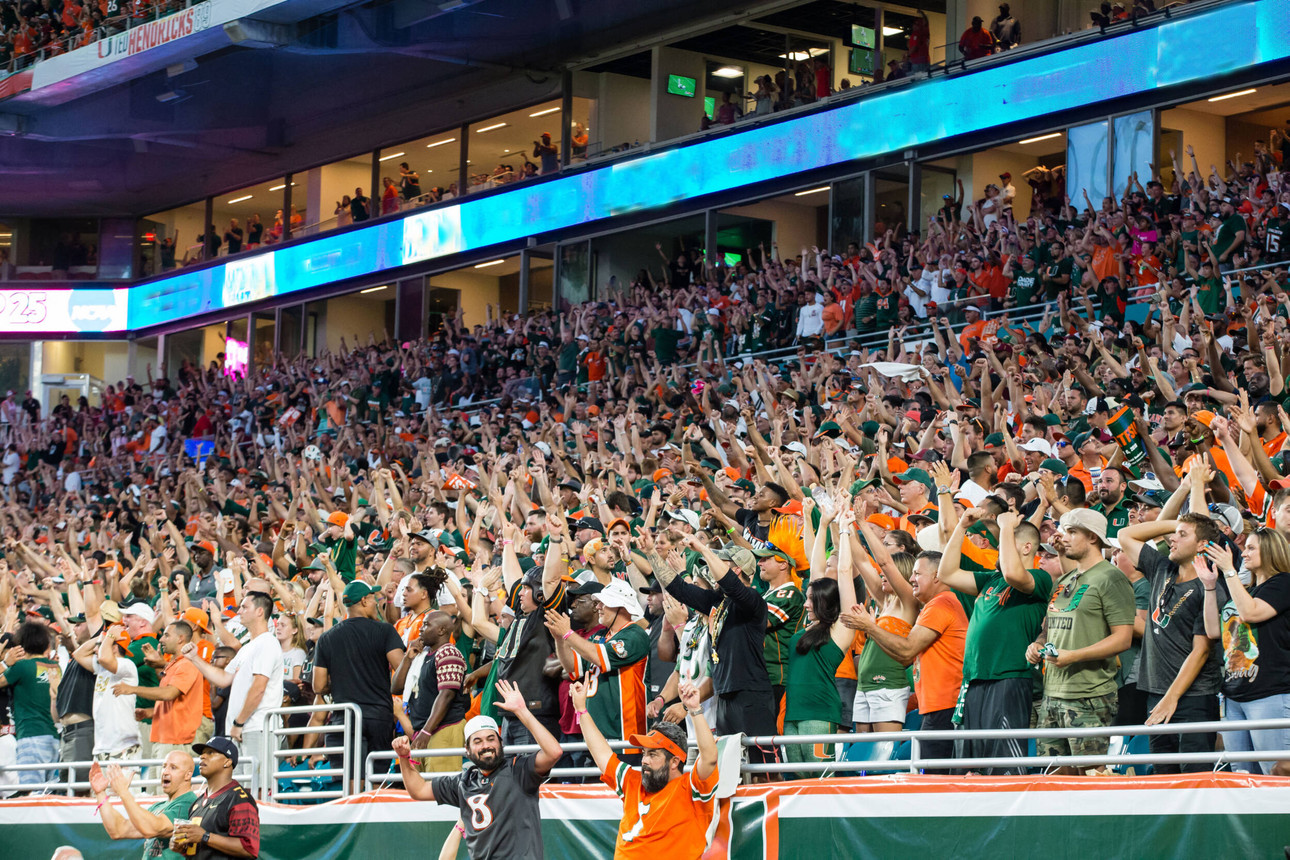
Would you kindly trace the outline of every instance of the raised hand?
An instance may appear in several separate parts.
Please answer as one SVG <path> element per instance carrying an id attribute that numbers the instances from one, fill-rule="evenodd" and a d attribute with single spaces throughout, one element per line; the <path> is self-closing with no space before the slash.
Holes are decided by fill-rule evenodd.
<path id="1" fill-rule="evenodd" d="M 571 627 L 570 620 L 568 616 L 554 609 L 546 610 L 545 617 L 545 625 L 553 637 L 558 638 L 562 638 L 571 631 Z"/>
<path id="2" fill-rule="evenodd" d="M 702 696 L 698 685 L 689 682 L 680 684 L 679 691 L 679 695 L 681 700 L 687 711 L 694 712 L 700 710 L 702 706 Z"/>
<path id="3" fill-rule="evenodd" d="M 500 698 L 495 701 L 496 706 L 517 715 L 526 711 L 527 707 L 524 698 L 519 689 L 514 683 L 506 680 L 499 680 L 495 685 Z"/>

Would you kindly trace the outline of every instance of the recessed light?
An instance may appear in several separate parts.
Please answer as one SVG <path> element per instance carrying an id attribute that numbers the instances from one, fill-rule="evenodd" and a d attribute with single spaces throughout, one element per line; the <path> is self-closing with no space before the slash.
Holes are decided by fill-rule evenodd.
<path id="1" fill-rule="evenodd" d="M 898 35 L 904 32 L 901 28 L 885 26 L 881 29 L 884 36 L 891 36 Z"/>
<path id="2" fill-rule="evenodd" d="M 389 285 L 384 285 L 366 289 L 359 292 L 362 294 L 368 294 L 383 291 L 387 289 Z"/>
<path id="3" fill-rule="evenodd" d="M 394 153 L 387 155 L 383 156 L 378 160 L 381 162 L 400 157 L 405 155 L 405 152 L 401 151 L 400 152 Z"/>
<path id="4" fill-rule="evenodd" d="M 1228 99 L 1252 94 L 1256 92 L 1257 88 L 1251 88 L 1245 90 L 1229 93 L 1207 99 L 1208 102 L 1216 102 Z"/>
<path id="5" fill-rule="evenodd" d="M 269 188 L 269 191 L 274 191 L 281 190 L 285 189 L 286 185 L 287 184 L 283 183 Z M 294 182 L 291 183 L 292 187 L 296 187 L 298 183 Z"/>
<path id="6" fill-rule="evenodd" d="M 506 126 L 507 122 L 502 122 L 476 129 L 477 133 L 482 133 L 502 128 Z"/>
<path id="7" fill-rule="evenodd" d="M 241 202 L 252 199 L 253 195 L 248 194 L 248 195 L 243 196 L 228 200 L 227 203 L 229 204 L 233 204 Z"/>
<path id="8" fill-rule="evenodd" d="M 501 264 L 507 261 L 504 259 L 499 259 L 492 261 L 483 263 L 475 265 L 474 267 L 475 269 L 489 267 Z"/>
<path id="9" fill-rule="evenodd" d="M 1018 141 L 1018 143 L 1024 145 L 1061 137 L 1062 132 L 1056 132 L 1048 134 Z"/>
<path id="10" fill-rule="evenodd" d="M 448 144 L 448 143 L 455 142 L 456 138 L 454 137 L 427 144 L 427 148 L 432 148 Z"/>
<path id="11" fill-rule="evenodd" d="M 817 193 L 827 191 L 829 190 L 829 185 L 805 190 L 796 193 L 793 195 L 798 197 Z"/>
<path id="12" fill-rule="evenodd" d="M 529 114 L 530 117 L 538 117 L 560 111 L 560 106 L 555 106 Z"/>
<path id="13" fill-rule="evenodd" d="M 744 73 L 741 68 L 726 66 L 715 70 L 711 73 L 715 76 L 726 78 L 733 78 L 742 77 Z"/>

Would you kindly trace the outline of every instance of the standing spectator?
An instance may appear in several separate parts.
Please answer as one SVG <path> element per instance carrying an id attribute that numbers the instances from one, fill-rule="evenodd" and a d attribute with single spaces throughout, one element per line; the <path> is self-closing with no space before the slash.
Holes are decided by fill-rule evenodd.
<path id="1" fill-rule="evenodd" d="M 140 739 L 138 724 L 134 718 L 134 702 L 127 696 L 116 696 L 110 689 L 117 683 L 138 684 L 138 670 L 129 658 L 130 635 L 121 626 L 115 625 L 106 630 L 98 640 L 90 639 L 73 653 L 73 657 L 82 667 L 88 663 L 95 674 L 93 709 L 95 730 L 92 756 L 97 761 L 122 761 L 139 757 Z"/>
<path id="2" fill-rule="evenodd" d="M 1046 660 L 1043 699 L 1040 706 L 1039 728 L 1087 728 L 1113 725 L 1118 704 L 1116 681 L 1117 656 L 1131 645 L 1135 610 L 1133 590 L 1124 574 L 1103 559 L 1102 548 L 1107 545 L 1105 516 L 1085 508 L 1075 508 L 1062 515 L 1054 542 L 1060 556 L 1073 565 L 1056 585 L 1046 618 L 1046 631 L 1026 649 L 1027 660 L 1034 665 Z M 1064 739 L 1038 739 L 1038 755 L 1105 755 L 1110 745 L 1106 736 Z"/>
<path id="3" fill-rule="evenodd" d="M 1051 575 L 1040 569 L 1027 569 L 1024 561 L 1034 558 L 1039 548 L 1039 529 L 1012 510 L 998 515 L 1000 557 L 995 570 L 974 572 L 962 569 L 962 549 L 967 530 L 986 515 L 984 510 L 975 507 L 964 514 L 951 535 L 939 571 L 940 580 L 962 594 L 976 597 L 966 636 L 963 676 L 966 687 L 963 697 L 962 728 L 967 729 L 1023 729 L 1029 726 L 1032 707 L 1032 669 L 1025 659 L 1025 649 L 1039 634 L 1052 588 Z M 964 741 L 963 758 L 1024 756 L 1028 746 L 1023 738 Z"/>
<path id="4" fill-rule="evenodd" d="M 1282 719 L 1290 705 L 1290 575 L 1290 543 L 1279 531 L 1261 527 L 1247 538 L 1241 558 L 1253 581 L 1247 590 L 1226 547 L 1214 546 L 1206 548 L 1207 563 L 1197 562 L 1197 570 L 1205 588 L 1206 631 L 1216 639 L 1220 631 L 1225 653 L 1223 664 L 1224 720 Z M 1239 730 L 1221 732 L 1225 752 L 1261 751 L 1282 751 L 1290 747 L 1290 729 L 1249 731 Z M 1270 762 L 1232 762 L 1234 770 L 1271 773 L 1274 763 Z M 1215 580 L 1221 574 L 1230 593 L 1230 601 L 1219 604 Z"/>
<path id="5" fill-rule="evenodd" d="M 53 704 L 57 695 L 61 672 L 58 662 L 53 656 L 55 641 L 48 627 L 38 621 L 26 621 L 14 633 L 12 644 L 4 643 L 6 658 L 24 654 L 19 660 L 5 659 L 8 667 L 0 678 L 0 689 L 12 687 L 12 710 L 17 740 L 16 763 L 22 765 L 52 764 L 59 762 L 59 743 L 53 719 Z M 57 781 L 57 770 L 25 770 L 18 773 L 18 785 L 32 785 Z"/>
<path id="6" fill-rule="evenodd" d="M 92 766 L 89 777 L 92 791 L 97 800 L 103 827 L 112 840 L 145 839 L 143 859 L 164 857 L 176 821 L 188 819 L 193 804 L 196 800 L 191 783 L 194 766 L 192 755 L 174 750 L 167 756 L 161 767 L 161 788 L 165 797 L 145 810 L 137 801 L 131 788 L 131 777 L 119 764 L 110 765 L 106 775 L 97 763 Z M 118 797 L 125 812 L 125 817 L 107 799 L 109 789 Z"/>
<path id="7" fill-rule="evenodd" d="M 622 800 L 624 811 L 616 840 L 614 857 L 621 860 L 665 856 L 682 860 L 698 860 L 707 849 L 719 778 L 717 742 L 701 708 L 702 696 L 697 685 L 685 684 L 678 690 L 681 701 L 694 726 L 698 755 L 694 767 L 686 774 L 686 735 L 680 727 L 666 722 L 647 735 L 634 735 L 629 740 L 642 749 L 639 771 L 622 761 L 610 748 L 586 710 L 597 691 L 591 685 L 579 682 L 571 690 L 588 746 L 604 781 Z"/>
<path id="8" fill-rule="evenodd" d="M 431 611 L 419 627 L 416 639 L 411 642 L 391 681 L 391 693 L 402 693 L 411 665 L 415 662 L 419 670 L 413 679 L 401 722 L 414 750 L 459 748 L 464 746 L 463 722 L 469 705 L 469 697 L 462 691 L 467 668 L 465 659 L 453 641 L 454 626 L 452 617 L 443 611 Z M 458 772 L 461 768 L 461 757 L 433 756 L 421 760 L 419 770 L 431 772 Z M 424 651 L 424 660 L 413 660 Z"/>
<path id="9" fill-rule="evenodd" d="M 937 567 L 930 559 L 920 555 L 916 562 L 912 582 L 914 595 L 922 606 L 907 637 L 898 636 L 878 625 L 869 610 L 857 604 L 849 610 L 853 626 L 875 640 L 880 648 L 906 666 L 915 664 L 915 690 L 923 729 L 947 730 L 953 727 L 952 718 L 962 684 L 967 618 L 962 605 L 949 587 L 937 577 Z M 925 741 L 921 747 L 924 758 L 947 759 L 954 756 L 954 742 L 950 740 Z"/>
<path id="10" fill-rule="evenodd" d="M 263 237 L 264 227 L 259 214 L 255 213 L 250 218 L 248 222 L 246 236 L 246 243 L 248 248 L 258 247 L 263 242 Z"/>
<path id="11" fill-rule="evenodd" d="M 361 187 L 357 187 L 353 197 L 350 201 L 350 211 L 352 222 L 357 223 L 365 221 L 370 218 L 369 199 L 364 195 Z"/>
<path id="12" fill-rule="evenodd" d="M 994 48 L 994 38 L 989 31 L 983 28 L 983 19 L 979 16 L 974 16 L 968 29 L 964 31 L 959 41 L 958 46 L 963 59 L 967 61 L 978 59 L 990 55 Z"/>
<path id="13" fill-rule="evenodd" d="M 245 595 L 238 611 L 238 618 L 247 631 L 248 639 L 224 670 L 219 670 L 199 657 L 197 645 L 191 642 L 182 652 L 212 685 L 229 688 L 226 735 L 239 745 L 241 754 L 254 757 L 260 772 L 262 784 L 266 784 L 275 768 L 273 754 L 275 747 L 271 736 L 266 746 L 266 711 L 280 706 L 282 701 L 284 672 L 282 648 L 269 622 L 273 609 L 273 600 L 263 593 L 252 592 Z"/>
<path id="14" fill-rule="evenodd" d="M 1005 51 L 1017 46 L 1020 41 L 1021 28 L 1019 22 L 1012 16 L 1009 4 L 1005 3 L 999 6 L 999 14 L 991 24 L 990 32 L 995 41 L 997 50 Z"/>
<path id="15" fill-rule="evenodd" d="M 387 176 L 382 179 L 383 186 L 381 198 L 381 215 L 386 215 L 399 212 L 399 199 L 398 190 L 392 178 Z"/>
<path id="16" fill-rule="evenodd" d="M 207 781 L 206 789 L 193 803 L 190 814 L 191 823 L 174 825 L 169 850 L 185 855 L 189 848 L 195 848 L 200 860 L 230 857 L 258 858 L 260 851 L 260 819 L 258 807 L 250 793 L 232 777 L 238 761 L 237 745 L 229 737 L 214 737 L 208 742 L 192 747 L 200 756 L 200 773 Z"/>
<path id="17" fill-rule="evenodd" d="M 553 144 L 550 133 L 542 133 L 540 141 L 534 141 L 533 157 L 540 160 L 540 175 L 550 175 L 558 172 L 560 168 L 558 148 Z"/>
<path id="18" fill-rule="evenodd" d="M 223 237 L 229 255 L 239 253 L 242 249 L 244 232 L 237 219 L 235 218 L 230 220 L 230 224 Z"/>
<path id="19" fill-rule="evenodd" d="M 367 754 L 373 750 L 389 750 L 393 735 L 394 715 L 389 679 L 391 671 L 398 667 L 404 656 L 403 644 L 394 627 L 382 620 L 377 598 L 381 590 L 356 580 L 345 587 L 341 598 L 348 617 L 321 636 L 315 649 L 315 661 L 312 685 L 318 695 L 330 694 L 335 704 L 350 703 L 358 706 L 362 714 L 362 735 L 355 748 L 359 753 L 353 757 L 355 784 L 360 783 Z M 344 715 L 340 712 L 332 712 L 328 718 L 328 725 L 343 725 Z M 342 767 L 340 756 L 333 756 L 333 767 Z M 333 740 L 327 740 L 328 745 L 340 745 Z"/>
<path id="20" fill-rule="evenodd" d="M 1219 715 L 1218 691 L 1221 685 L 1220 654 L 1207 632 L 1204 616 L 1207 584 L 1203 584 L 1198 574 L 1202 551 L 1224 544 L 1223 533 L 1208 515 L 1192 512 L 1174 520 L 1161 520 L 1133 525 L 1121 530 L 1119 541 L 1130 563 L 1134 564 L 1151 583 L 1150 613 L 1140 658 L 1139 687 L 1147 693 L 1148 724 L 1218 721 Z M 1151 734 L 1150 745 L 1152 753 L 1212 752 L 1215 744 L 1216 733 Z M 1210 763 L 1182 764 L 1156 763 L 1156 773 L 1199 772 L 1213 770 Z M 1168 556 L 1160 554 L 1151 542 L 1166 535 L 1170 536 Z M 1204 466 L 1193 468 L 1190 478 L 1197 482 Z M 1216 598 L 1226 603 L 1226 587 Z"/>
<path id="21" fill-rule="evenodd" d="M 405 736 L 393 741 L 393 746 L 408 794 L 413 798 L 458 807 L 462 816 L 458 829 L 465 838 L 471 860 L 540 860 L 544 857 L 538 797 L 539 786 L 563 754 L 558 741 L 528 709 L 522 692 L 513 684 L 499 680 L 497 706 L 511 714 L 540 748 L 537 753 L 506 756 L 496 721 L 486 716 L 475 716 L 465 726 L 466 751 L 471 764 L 461 773 L 424 780 L 411 762 L 411 745 Z"/>
<path id="22" fill-rule="evenodd" d="M 409 201 L 422 195 L 419 183 L 419 175 L 409 167 L 408 161 L 399 164 L 400 175 L 399 190 L 403 200 Z"/>
<path id="23" fill-rule="evenodd" d="M 592 597 L 599 605 L 599 622 L 607 631 L 596 641 L 589 640 L 571 629 L 569 616 L 553 611 L 546 612 L 546 625 L 552 634 L 561 665 L 571 678 L 588 678 L 598 693 L 590 706 L 592 718 L 603 735 L 616 740 L 644 732 L 646 727 L 644 674 L 650 647 L 649 634 L 636 622 L 644 615 L 632 587 L 625 580 L 613 579 Z"/>
<path id="24" fill-rule="evenodd" d="M 97 640 L 88 636 L 84 616 L 67 619 L 74 636 L 59 635 L 59 639 L 73 658 L 66 663 L 55 703 L 60 733 L 60 746 L 59 757 L 62 762 L 89 761 L 93 756 L 96 730 L 93 716 L 96 678 L 91 659 Z M 88 772 L 78 769 L 71 769 L 62 774 L 68 783 L 84 781 Z M 82 639 L 80 646 L 76 645 L 77 636 Z M 77 654 L 82 655 L 82 660 L 75 659 Z M 50 628 L 53 633 L 59 628 Z"/>
<path id="25" fill-rule="evenodd" d="M 115 695 L 132 695 L 154 703 L 150 736 L 151 744 L 150 758 L 163 758 L 173 750 L 187 751 L 193 744 L 203 716 L 203 689 L 201 676 L 192 661 L 183 654 L 184 647 L 192 641 L 192 628 L 186 621 L 174 621 L 167 627 L 160 641 L 165 653 L 175 658 L 166 667 L 156 687 L 141 687 L 121 682 L 112 688 Z M 149 646 L 145 646 L 145 653 L 150 662 L 159 662 L 157 653 Z"/>
<path id="26" fill-rule="evenodd" d="M 930 65 L 930 24 L 925 12 L 919 9 L 911 29 L 908 41 L 908 51 L 907 56 L 911 74 L 925 73 L 929 71 Z"/>
<path id="27" fill-rule="evenodd" d="M 729 91 L 721 93 L 721 102 L 716 109 L 715 114 L 715 120 L 718 124 L 729 125 L 734 124 L 743 114 L 742 108 L 732 100 L 732 95 Z"/>

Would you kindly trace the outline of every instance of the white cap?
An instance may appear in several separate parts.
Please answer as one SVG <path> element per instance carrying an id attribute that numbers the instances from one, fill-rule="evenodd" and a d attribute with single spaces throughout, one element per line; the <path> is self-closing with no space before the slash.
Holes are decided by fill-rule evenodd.
<path id="1" fill-rule="evenodd" d="M 615 579 L 592 597 L 607 607 L 626 609 L 633 620 L 641 618 L 644 614 L 637 597 L 630 585 L 624 580 Z"/>
<path id="2" fill-rule="evenodd" d="M 156 619 L 155 611 L 150 606 L 145 603 L 134 603 L 120 608 L 121 616 L 127 616 L 131 615 L 139 617 L 146 621 L 150 625 L 154 624 Z"/>
<path id="3" fill-rule="evenodd" d="M 689 509 L 681 508 L 682 509 L 670 510 L 667 512 L 670 517 L 680 520 L 688 524 L 693 528 L 698 530 L 700 526 L 700 521 L 697 513 Z"/>
<path id="4" fill-rule="evenodd" d="M 1053 455 L 1051 445 L 1044 439 L 1037 437 L 1029 440 L 1019 446 L 1019 449 L 1030 452 L 1040 452 L 1051 458 Z"/>
<path id="5" fill-rule="evenodd" d="M 470 719 L 466 724 L 464 728 L 464 739 L 468 743 L 473 734 L 482 731 L 491 730 L 500 734 L 498 724 L 493 718 L 483 715 L 479 715 Z"/>

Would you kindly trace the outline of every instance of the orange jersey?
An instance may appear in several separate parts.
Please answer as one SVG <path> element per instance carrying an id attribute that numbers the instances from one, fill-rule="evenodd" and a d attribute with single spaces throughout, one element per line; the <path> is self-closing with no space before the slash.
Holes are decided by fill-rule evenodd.
<path id="1" fill-rule="evenodd" d="M 601 779 L 623 799 L 624 812 L 615 845 L 614 860 L 673 858 L 677 860 L 698 860 L 706 849 L 716 823 L 715 809 L 718 772 L 715 768 L 707 779 L 700 779 L 694 770 L 673 779 L 659 793 L 644 794 L 640 770 L 629 766 L 613 755 L 606 765 Z"/>
<path id="2" fill-rule="evenodd" d="M 422 628 L 426 617 L 431 610 L 418 614 L 408 614 L 401 617 L 395 622 L 395 628 L 406 646 L 419 637 Z"/>

